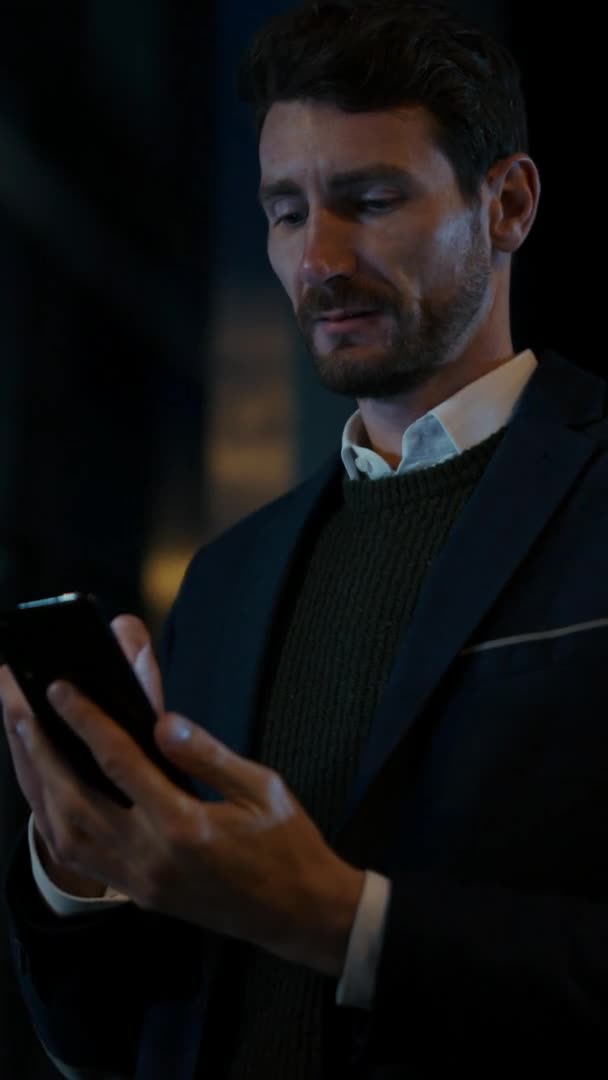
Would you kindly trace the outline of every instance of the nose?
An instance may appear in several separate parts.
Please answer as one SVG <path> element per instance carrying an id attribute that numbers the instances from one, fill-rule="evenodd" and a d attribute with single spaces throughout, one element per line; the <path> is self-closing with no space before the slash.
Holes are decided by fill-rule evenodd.
<path id="1" fill-rule="evenodd" d="M 311 212 L 304 228 L 304 247 L 301 263 L 301 274 L 302 284 L 307 287 L 317 287 L 337 277 L 349 278 L 355 275 L 357 267 L 357 259 L 354 247 L 352 232 L 348 223 L 327 212 L 321 212 L 313 216 Z"/>

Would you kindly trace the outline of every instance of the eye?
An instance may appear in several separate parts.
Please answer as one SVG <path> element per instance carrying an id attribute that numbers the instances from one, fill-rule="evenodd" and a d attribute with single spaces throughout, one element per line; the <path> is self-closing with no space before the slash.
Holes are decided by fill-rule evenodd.
<path id="1" fill-rule="evenodd" d="M 276 227 L 280 225 L 287 225 L 293 227 L 301 223 L 303 219 L 303 215 L 295 211 L 292 211 L 276 217 L 273 222 L 273 227 Z"/>
<path id="2" fill-rule="evenodd" d="M 298 225 L 303 221 L 307 207 L 303 203 L 302 199 L 291 196 L 284 196 L 273 201 L 267 211 L 269 222 L 273 229 L 279 226 L 294 227 Z"/>
<path id="3" fill-rule="evenodd" d="M 389 196 L 382 198 L 376 198 L 362 199 L 360 205 L 366 211 L 374 213 L 380 213 L 390 211 L 400 200 L 394 196 Z"/>

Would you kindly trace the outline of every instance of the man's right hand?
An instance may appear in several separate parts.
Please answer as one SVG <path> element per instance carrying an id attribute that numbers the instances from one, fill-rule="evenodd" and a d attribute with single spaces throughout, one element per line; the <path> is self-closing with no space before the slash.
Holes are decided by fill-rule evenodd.
<path id="1" fill-rule="evenodd" d="M 45 792 L 35 767 L 35 756 L 25 751 L 18 729 L 21 722 L 32 718 L 32 711 L 8 667 L 0 666 L 0 700 L 3 710 L 3 719 L 19 786 L 33 813 L 35 826 L 40 824 L 49 836 L 49 823 L 45 808 Z M 36 849 L 45 872 L 56 887 L 72 896 L 89 899 L 103 896 L 106 890 L 105 883 L 84 877 L 65 867 L 42 838 L 41 830 L 36 828 Z M 159 685 L 147 686 L 138 662 L 150 647 L 150 637 L 144 624 L 134 616 L 124 615 L 114 620 L 112 626 L 117 639 L 134 668 L 155 708 L 162 707 L 162 692 Z M 82 785 L 70 768 L 50 746 L 39 726 L 36 724 L 36 736 L 45 746 L 45 752 L 54 757 L 57 769 L 67 786 Z"/>

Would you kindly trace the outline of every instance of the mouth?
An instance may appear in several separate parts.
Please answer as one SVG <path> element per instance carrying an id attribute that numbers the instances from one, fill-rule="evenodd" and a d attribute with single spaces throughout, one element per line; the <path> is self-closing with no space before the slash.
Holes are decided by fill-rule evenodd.
<path id="1" fill-rule="evenodd" d="M 337 309 L 324 314 L 317 319 L 317 323 L 322 325 L 325 330 L 332 332 L 345 332 L 358 329 L 365 325 L 367 321 L 382 314 L 376 309 Z"/>

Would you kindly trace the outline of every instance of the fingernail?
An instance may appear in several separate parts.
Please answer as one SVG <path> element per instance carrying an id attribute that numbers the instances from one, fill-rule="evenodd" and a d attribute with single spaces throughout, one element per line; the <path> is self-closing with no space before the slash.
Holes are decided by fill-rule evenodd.
<path id="1" fill-rule="evenodd" d="M 47 697 L 53 705 L 60 706 L 66 703 L 70 695 L 70 688 L 68 683 L 58 681 L 49 686 L 47 693 Z"/>
<path id="2" fill-rule="evenodd" d="M 186 741 L 191 737 L 192 731 L 192 725 L 184 718 L 177 716 L 173 716 L 170 720 L 170 725 L 169 734 L 171 741 L 178 743 L 182 743 Z"/>

